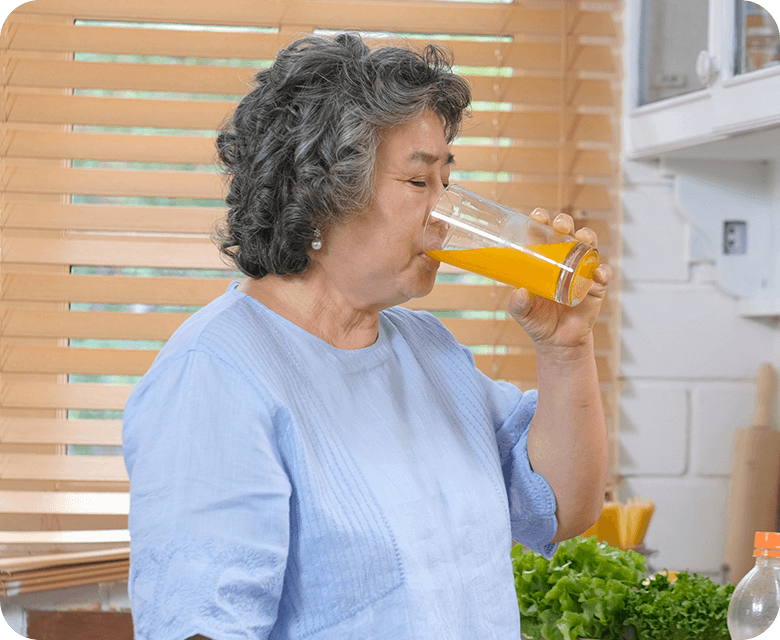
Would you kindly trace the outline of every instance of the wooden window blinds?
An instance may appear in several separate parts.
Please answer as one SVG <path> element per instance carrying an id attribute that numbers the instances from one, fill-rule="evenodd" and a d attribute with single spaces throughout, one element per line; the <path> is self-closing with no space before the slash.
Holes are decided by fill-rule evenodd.
<path id="1" fill-rule="evenodd" d="M 524 212 L 538 206 L 567 211 L 599 233 L 601 254 L 614 265 L 619 257 L 619 138 L 621 6 L 620 1 L 413 2 L 405 0 L 240 0 L 169 2 L 154 0 L 38 0 L 20 6 L 3 25 L 2 36 L 2 316 L 0 385 L 0 595 L 123 578 L 127 570 L 127 478 L 121 455 L 121 413 L 129 391 L 169 336 L 189 314 L 222 293 L 233 277 L 208 237 L 213 222 L 222 215 L 223 180 L 215 163 L 214 134 L 247 89 L 253 73 L 298 33 L 356 28 L 370 39 L 401 38 L 413 44 L 439 42 L 454 52 L 458 71 L 470 80 L 474 96 L 473 111 L 454 147 L 458 164 L 451 180 Z M 530 342 L 505 311 L 510 288 L 445 267 L 432 294 L 407 306 L 432 310 L 474 354 L 478 366 L 491 377 L 510 380 L 524 389 L 534 387 L 535 363 Z M 612 434 L 611 476 L 614 490 L 617 427 L 615 409 L 618 336 L 617 288 L 615 284 L 596 327 L 598 367 Z"/>

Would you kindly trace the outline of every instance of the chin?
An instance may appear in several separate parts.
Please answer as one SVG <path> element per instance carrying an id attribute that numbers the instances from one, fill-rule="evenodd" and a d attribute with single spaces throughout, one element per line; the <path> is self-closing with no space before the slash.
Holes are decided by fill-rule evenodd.
<path id="1" fill-rule="evenodd" d="M 399 289 L 399 300 L 393 304 L 402 304 L 411 299 L 427 296 L 432 290 L 436 282 L 436 274 L 440 263 L 429 258 L 421 254 L 422 261 L 416 265 L 417 267 L 413 273 L 407 272 L 407 276 L 404 283 Z"/>
<path id="2" fill-rule="evenodd" d="M 420 277 L 413 287 L 410 287 L 410 298 L 418 298 L 426 296 L 432 291 L 436 281 L 436 270 L 434 270 Z"/>

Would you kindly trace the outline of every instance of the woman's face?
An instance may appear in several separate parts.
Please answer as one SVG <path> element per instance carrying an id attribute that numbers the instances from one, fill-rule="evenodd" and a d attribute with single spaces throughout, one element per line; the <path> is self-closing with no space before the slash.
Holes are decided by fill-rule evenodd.
<path id="1" fill-rule="evenodd" d="M 323 248 L 310 254 L 316 265 L 324 270 L 330 281 L 356 308 L 385 308 L 429 293 L 433 287 L 439 263 L 424 254 L 423 233 L 426 216 L 448 182 L 452 159 L 440 118 L 433 111 L 427 111 L 415 120 L 385 132 L 377 150 L 373 201 L 368 209 L 352 216 L 344 223 L 333 227 L 324 234 Z"/>

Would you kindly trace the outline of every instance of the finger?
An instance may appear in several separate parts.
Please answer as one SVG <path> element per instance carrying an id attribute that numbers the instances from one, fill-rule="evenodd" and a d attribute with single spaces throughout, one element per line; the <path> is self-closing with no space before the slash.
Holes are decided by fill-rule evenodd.
<path id="1" fill-rule="evenodd" d="M 548 227 L 550 221 L 549 214 L 545 208 L 535 208 L 529 216 L 533 222 L 537 223 L 537 225 L 543 225 L 540 227 L 530 223 L 528 233 L 528 244 L 540 244 L 546 242 L 548 230 L 542 227 Z"/>
<path id="2" fill-rule="evenodd" d="M 610 265 L 602 264 L 594 271 L 593 284 L 588 292 L 588 296 L 600 299 L 605 297 L 607 288 L 612 278 L 613 273 Z"/>
<path id="3" fill-rule="evenodd" d="M 610 283 L 613 277 L 613 271 L 610 265 L 605 263 L 601 263 L 597 268 L 594 273 L 594 282 L 605 287 Z"/>
<path id="4" fill-rule="evenodd" d="M 559 213 L 553 220 L 552 225 L 553 229 L 558 232 L 563 234 L 570 235 L 574 234 L 574 223 L 573 219 L 569 214 L 563 213 Z"/>
<path id="5" fill-rule="evenodd" d="M 545 208 L 538 207 L 531 212 L 530 217 L 535 221 L 545 225 L 549 225 L 550 218 L 549 213 Z"/>
<path id="6" fill-rule="evenodd" d="M 596 233 L 591 229 L 587 227 L 583 227 L 575 232 L 574 235 L 575 238 L 593 247 L 598 247 L 598 238 Z"/>

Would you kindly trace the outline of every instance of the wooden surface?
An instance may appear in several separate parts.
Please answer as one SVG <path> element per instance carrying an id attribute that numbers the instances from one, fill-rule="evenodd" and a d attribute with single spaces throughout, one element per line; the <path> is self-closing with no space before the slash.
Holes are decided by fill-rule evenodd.
<path id="1" fill-rule="evenodd" d="M 27 617 L 28 637 L 34 640 L 133 640 L 133 630 L 132 617 L 129 612 L 46 611 L 27 611 Z"/>

